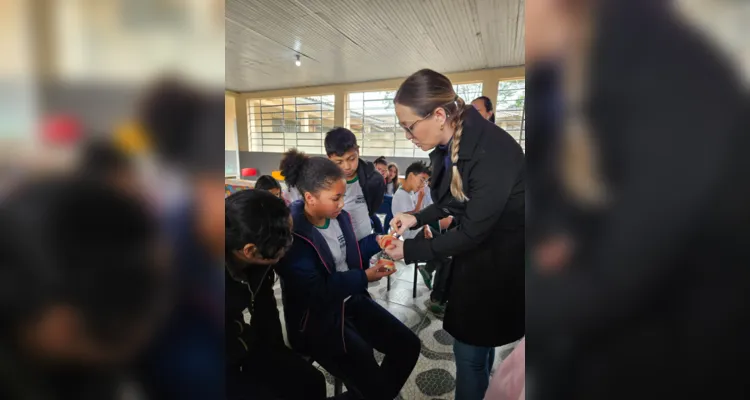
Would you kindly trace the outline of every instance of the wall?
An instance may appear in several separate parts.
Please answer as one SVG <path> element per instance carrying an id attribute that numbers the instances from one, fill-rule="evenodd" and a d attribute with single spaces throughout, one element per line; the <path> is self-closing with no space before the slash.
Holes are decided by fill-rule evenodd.
<path id="1" fill-rule="evenodd" d="M 239 152 L 240 164 L 240 168 L 256 168 L 258 171 L 258 175 L 271 175 L 272 171 L 277 170 L 283 154 L 279 153 L 242 152 Z M 408 165 L 416 161 L 423 161 L 429 164 L 429 159 L 418 159 L 399 157 L 387 157 L 388 162 L 395 162 L 399 167 L 400 173 L 402 176 Z M 234 163 L 235 151 L 225 151 L 225 163 Z M 376 157 L 372 157 L 364 156 L 363 159 L 373 162 Z"/>

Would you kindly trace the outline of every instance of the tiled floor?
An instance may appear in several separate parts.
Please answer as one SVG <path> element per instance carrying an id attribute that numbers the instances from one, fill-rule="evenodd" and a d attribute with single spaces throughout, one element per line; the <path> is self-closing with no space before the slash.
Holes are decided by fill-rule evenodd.
<path id="1" fill-rule="evenodd" d="M 421 354 L 415 369 L 402 390 L 400 398 L 405 400 L 438 399 L 454 399 L 455 379 L 455 367 L 452 349 L 453 338 L 442 327 L 442 321 L 425 310 L 424 302 L 429 296 L 429 291 L 423 282 L 421 277 L 417 276 L 417 298 L 412 298 L 414 275 L 414 267 L 399 263 L 397 272 L 391 276 L 391 291 L 386 290 L 387 286 L 386 279 L 370 284 L 369 290 L 375 300 L 395 315 L 419 336 L 422 342 Z M 496 363 L 509 354 L 515 343 L 497 349 Z M 281 309 L 281 293 L 280 286 L 277 281 L 275 289 L 278 304 Z M 329 385 L 329 395 L 333 395 L 333 378 L 324 372 Z M 382 355 L 376 353 L 376 360 L 382 360 Z"/>

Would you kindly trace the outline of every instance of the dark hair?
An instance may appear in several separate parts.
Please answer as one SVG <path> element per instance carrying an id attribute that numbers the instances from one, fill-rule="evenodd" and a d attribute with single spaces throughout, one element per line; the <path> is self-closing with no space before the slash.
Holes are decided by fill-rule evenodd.
<path id="1" fill-rule="evenodd" d="M 394 98 L 394 103 L 404 105 L 412 109 L 414 113 L 424 118 L 438 108 L 443 108 L 448 116 L 447 122 L 454 125 L 455 131 L 451 142 L 450 156 L 453 167 L 450 189 L 454 198 L 462 202 L 469 200 L 464 192 L 462 179 L 457 167 L 460 144 L 463 131 L 463 123 L 466 106 L 465 101 L 455 93 L 452 83 L 446 76 L 429 69 L 423 69 L 409 76 L 401 85 Z"/>
<path id="2" fill-rule="evenodd" d="M 84 146 L 80 161 L 78 165 L 78 171 L 81 175 L 94 178 L 100 178 L 105 179 L 118 172 L 129 169 L 133 167 L 132 163 L 128 156 L 113 143 L 109 141 L 101 140 L 95 140 L 88 143 Z"/>
<path id="3" fill-rule="evenodd" d="M 250 190 L 238 191 L 225 199 L 225 260 L 230 263 L 234 258 L 232 252 L 243 249 L 246 244 L 253 244 L 262 258 L 273 259 L 283 250 L 289 247 L 292 242 L 292 230 L 289 222 L 290 210 L 283 201 L 265 190 Z"/>
<path id="4" fill-rule="evenodd" d="M 326 133 L 324 143 L 327 156 L 335 155 L 341 157 L 348 151 L 359 148 L 357 142 L 356 136 L 349 130 L 342 127 L 338 127 Z"/>
<path id="5" fill-rule="evenodd" d="M 430 174 L 429 169 L 425 162 L 421 161 L 417 161 L 409 165 L 410 166 L 406 169 L 405 176 L 408 177 L 411 173 L 418 175 L 423 173 L 428 175 Z"/>
<path id="6" fill-rule="evenodd" d="M 63 303 L 73 306 L 82 316 L 87 333 L 104 345 L 115 345 L 127 339 L 136 324 L 151 321 L 166 289 L 155 256 L 156 222 L 142 204 L 124 196 L 106 185 L 86 179 L 54 177 L 31 182 L 16 188 L 0 206 L 0 298 L 0 326 L 11 330 L 31 320 L 52 305 Z"/>
<path id="7" fill-rule="evenodd" d="M 223 126 L 225 117 L 225 98 L 201 90 L 175 79 L 167 79 L 156 84 L 146 95 L 139 107 L 138 115 L 140 121 L 153 144 L 157 154 L 162 160 L 191 172 L 218 172 L 223 166 L 223 157 L 220 153 L 219 145 L 215 139 L 215 130 L 217 126 Z"/>
<path id="8" fill-rule="evenodd" d="M 254 186 L 255 189 L 270 191 L 272 189 L 277 189 L 281 190 L 281 186 L 277 180 L 271 176 L 267 175 L 263 175 L 258 178 Z"/>
<path id="9" fill-rule="evenodd" d="M 375 164 L 379 164 L 387 166 L 388 164 L 386 158 L 383 156 L 379 156 L 381 157 L 376 158 L 373 163 Z"/>
<path id="10" fill-rule="evenodd" d="M 486 111 L 492 113 L 489 119 L 489 121 L 495 123 L 495 110 L 493 109 L 493 105 L 491 100 L 486 96 L 481 96 L 471 101 L 473 102 L 478 100 L 482 100 Z"/>
<path id="11" fill-rule="evenodd" d="M 344 178 L 343 171 L 334 163 L 328 159 L 321 157 L 311 157 L 295 149 L 291 149 L 284 155 L 280 164 L 280 169 L 287 183 L 292 187 L 297 188 L 302 196 L 306 192 L 317 193 L 322 189 L 328 188 L 335 181 Z"/>

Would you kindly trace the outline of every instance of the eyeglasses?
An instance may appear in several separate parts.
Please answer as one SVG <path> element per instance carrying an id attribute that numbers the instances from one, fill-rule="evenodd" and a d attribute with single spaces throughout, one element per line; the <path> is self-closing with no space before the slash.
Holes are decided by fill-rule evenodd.
<path id="1" fill-rule="evenodd" d="M 430 118 L 433 115 L 434 111 L 428 114 L 424 117 L 416 121 L 409 126 L 408 127 L 404 126 L 402 126 L 405 131 L 407 135 L 407 139 L 411 139 L 414 137 L 413 130 L 418 123 L 425 120 Z"/>

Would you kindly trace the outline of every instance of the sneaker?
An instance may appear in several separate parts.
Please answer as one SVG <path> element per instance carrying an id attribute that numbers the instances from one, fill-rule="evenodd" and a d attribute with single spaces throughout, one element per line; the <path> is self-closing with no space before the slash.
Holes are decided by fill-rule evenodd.
<path id="1" fill-rule="evenodd" d="M 417 266 L 418 270 L 422 277 L 426 286 L 429 290 L 432 290 L 432 275 L 428 270 L 427 272 L 426 266 Z"/>
<path id="2" fill-rule="evenodd" d="M 445 304 L 441 304 L 440 302 L 436 301 L 432 301 L 431 299 L 427 299 L 424 304 L 425 304 L 427 311 L 431 312 L 434 315 L 439 318 L 443 318 L 445 311 Z"/>

